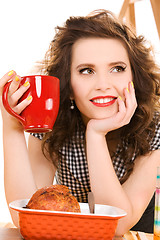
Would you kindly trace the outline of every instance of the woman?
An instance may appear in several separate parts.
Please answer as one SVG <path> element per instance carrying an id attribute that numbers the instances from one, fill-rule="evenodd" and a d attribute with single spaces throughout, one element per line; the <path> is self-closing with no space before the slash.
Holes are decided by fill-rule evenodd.
<path id="1" fill-rule="evenodd" d="M 61 83 L 60 96 L 60 110 L 51 134 L 30 136 L 27 148 L 22 127 L 14 118 L 8 115 L 1 104 L 3 122 L 4 140 L 5 184 L 7 203 L 20 198 L 29 198 L 37 188 L 52 184 L 56 172 L 57 182 L 68 186 L 79 201 L 86 202 L 88 191 L 92 190 L 94 194 L 96 203 L 112 205 L 122 208 L 127 212 L 127 216 L 119 220 L 116 235 L 121 236 L 135 225 L 143 214 L 154 194 L 157 168 L 160 164 L 159 115 L 159 70 L 152 57 L 151 49 L 146 47 L 144 38 L 135 36 L 133 32 L 125 25 L 120 22 L 110 13 L 106 11 L 100 11 L 85 17 L 73 17 L 67 20 L 64 27 L 57 27 L 57 32 L 44 61 L 43 73 L 58 77 Z M 32 99 L 27 99 L 21 104 L 17 104 L 18 100 L 29 87 L 29 84 L 18 89 L 20 78 L 14 70 L 3 76 L 0 82 L 1 93 L 6 81 L 13 79 L 9 92 L 9 103 L 18 114 L 31 103 Z M 151 232 L 153 227 L 153 203 L 148 216 L 141 219 L 144 226 L 136 225 L 136 230 L 148 231 L 148 225 Z M 15 224 L 18 218 L 11 212 Z M 42 144 L 43 155 L 41 150 Z"/>

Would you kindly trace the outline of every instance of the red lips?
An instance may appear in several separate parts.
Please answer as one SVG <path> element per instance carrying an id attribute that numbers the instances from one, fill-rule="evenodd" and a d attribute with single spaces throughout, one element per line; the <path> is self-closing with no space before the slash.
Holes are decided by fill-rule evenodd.
<path id="1" fill-rule="evenodd" d="M 111 105 L 116 101 L 117 97 L 113 96 L 98 96 L 94 98 L 93 97 L 90 101 L 92 102 L 92 104 L 98 107 L 106 107 Z"/>

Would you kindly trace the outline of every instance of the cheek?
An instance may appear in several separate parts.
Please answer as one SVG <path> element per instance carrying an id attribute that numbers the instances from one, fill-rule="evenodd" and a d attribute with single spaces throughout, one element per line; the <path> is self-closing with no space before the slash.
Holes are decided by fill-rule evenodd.
<path id="1" fill-rule="evenodd" d="M 128 83 L 126 82 L 119 82 L 119 83 L 115 85 L 116 92 L 117 92 L 119 96 L 123 97 L 124 93 L 124 89 L 128 86 Z"/>
<path id="2" fill-rule="evenodd" d="M 73 97 L 76 103 L 76 104 L 84 102 L 86 99 L 86 95 L 84 89 L 81 89 L 79 88 L 73 91 Z"/>
<path id="3" fill-rule="evenodd" d="M 71 86 L 74 100 L 84 98 L 84 97 L 87 93 L 88 86 L 87 88 L 86 84 L 82 81 L 82 79 L 75 78 L 77 79 L 75 80 L 76 79 L 72 80 L 71 78 Z"/>
<path id="4" fill-rule="evenodd" d="M 74 97 L 75 96 L 78 94 L 79 84 L 78 84 L 75 82 L 71 81 L 71 86 Z"/>
<path id="5" fill-rule="evenodd" d="M 124 95 L 124 89 L 128 88 L 129 87 L 128 83 L 132 81 L 132 75 L 131 74 L 127 74 L 125 77 L 119 78 L 115 85 L 115 87 L 117 90 L 117 91 L 122 98 Z"/>
<path id="6" fill-rule="evenodd" d="M 83 89 L 82 86 L 78 84 L 74 85 L 72 85 L 72 89 L 73 97 L 75 101 L 76 103 L 76 101 L 80 101 L 81 98 L 83 98 L 84 91 L 84 87 Z"/>

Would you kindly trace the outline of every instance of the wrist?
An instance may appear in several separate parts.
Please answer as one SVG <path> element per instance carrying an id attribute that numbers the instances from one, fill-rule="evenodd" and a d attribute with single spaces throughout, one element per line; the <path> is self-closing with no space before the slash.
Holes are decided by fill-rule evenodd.
<path id="1" fill-rule="evenodd" d="M 24 130 L 22 124 L 14 117 L 7 113 L 4 115 L 2 115 L 2 118 L 3 128 L 5 131 L 9 131 L 14 130 L 24 132 Z"/>
<path id="2" fill-rule="evenodd" d="M 95 142 L 104 141 L 105 140 L 106 141 L 105 135 L 106 136 L 104 133 L 98 131 L 93 128 L 89 127 L 87 127 L 86 130 L 86 140 L 90 140 Z"/>
<path id="3" fill-rule="evenodd" d="M 98 137 L 98 136 L 102 138 L 104 138 L 108 132 L 107 131 L 103 131 L 103 129 L 100 129 L 102 128 L 98 126 L 98 128 L 94 123 L 94 121 L 97 121 L 95 120 L 90 120 L 87 125 L 86 130 L 86 134 L 89 135 L 87 134 L 92 135 L 94 135 Z"/>

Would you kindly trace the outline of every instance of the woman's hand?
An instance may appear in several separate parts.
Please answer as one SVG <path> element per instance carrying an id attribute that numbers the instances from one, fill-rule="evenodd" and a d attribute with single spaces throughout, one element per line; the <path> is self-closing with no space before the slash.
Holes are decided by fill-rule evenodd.
<path id="1" fill-rule="evenodd" d="M 27 90 L 28 89 L 30 85 L 29 82 L 25 83 L 23 86 L 19 87 L 20 81 L 21 83 L 21 78 L 20 76 L 16 74 L 16 72 L 12 70 L 4 75 L 0 80 L 0 106 L 2 114 L 2 118 L 8 121 L 8 120 L 12 120 L 12 122 L 17 122 L 19 126 L 20 125 L 17 119 L 13 117 L 9 114 L 7 112 L 4 108 L 2 101 L 2 95 L 3 89 L 5 85 L 8 81 L 12 81 L 9 88 L 8 95 L 8 101 L 11 108 L 18 114 L 19 114 L 31 103 L 32 99 L 26 99 L 24 100 L 20 103 L 18 103 L 18 101 Z"/>
<path id="2" fill-rule="evenodd" d="M 113 116 L 103 119 L 98 120 L 96 119 L 92 119 L 88 122 L 87 129 L 88 130 L 92 130 L 99 134 L 105 135 L 109 132 L 113 130 L 117 129 L 129 123 L 137 107 L 137 103 L 135 93 L 134 87 L 132 82 L 129 82 L 128 86 L 129 87 L 124 89 L 124 101 L 120 95 L 117 99 L 118 109 L 118 111 Z"/>

